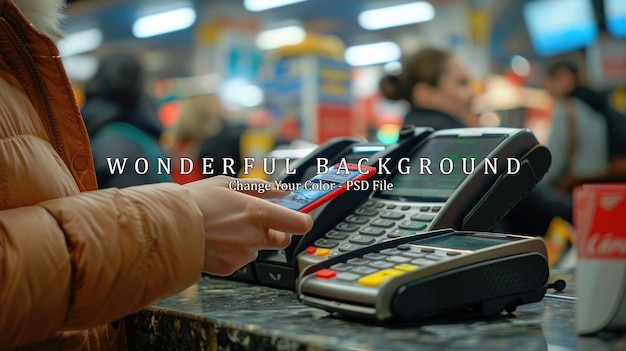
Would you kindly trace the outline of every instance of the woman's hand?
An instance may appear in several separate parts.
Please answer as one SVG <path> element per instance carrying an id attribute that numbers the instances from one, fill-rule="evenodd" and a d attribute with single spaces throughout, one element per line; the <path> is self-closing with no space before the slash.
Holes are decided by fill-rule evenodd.
<path id="1" fill-rule="evenodd" d="M 205 252 L 204 271 L 216 275 L 228 275 L 244 265 L 256 259 L 259 250 L 281 249 L 287 247 L 290 242 L 290 234 L 303 234 L 309 231 L 314 223 L 310 215 L 291 210 L 261 199 L 286 194 L 275 189 L 263 192 L 230 190 L 237 184 L 266 184 L 269 188 L 269 183 L 258 179 L 242 179 L 223 176 L 217 176 L 212 178 L 190 183 L 184 185 L 190 192 L 204 216 L 205 240 Z"/>

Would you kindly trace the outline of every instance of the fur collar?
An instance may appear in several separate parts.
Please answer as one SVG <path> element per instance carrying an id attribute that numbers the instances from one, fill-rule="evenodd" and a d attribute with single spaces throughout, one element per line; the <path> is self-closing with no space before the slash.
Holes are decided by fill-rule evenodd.
<path id="1" fill-rule="evenodd" d="M 54 39 L 59 39 L 62 35 L 62 31 L 59 23 L 64 19 L 65 0 L 13 0 L 13 1 L 21 11 L 26 18 L 41 32 L 49 36 Z"/>

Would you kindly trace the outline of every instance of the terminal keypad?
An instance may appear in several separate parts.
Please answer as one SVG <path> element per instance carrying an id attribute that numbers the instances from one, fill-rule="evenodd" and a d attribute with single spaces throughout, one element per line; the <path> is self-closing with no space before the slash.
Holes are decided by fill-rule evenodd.
<path id="1" fill-rule="evenodd" d="M 458 250 L 434 248 L 408 244 L 401 244 L 396 247 L 384 249 L 379 251 L 367 253 L 360 257 L 351 258 L 345 261 L 320 270 L 315 273 L 315 279 L 320 279 L 328 282 L 340 284 L 352 284 L 356 286 L 377 287 L 389 279 L 436 264 L 464 255 L 466 252 Z"/>
<path id="2" fill-rule="evenodd" d="M 312 246 L 307 250 L 304 259 L 308 264 L 313 263 L 338 254 L 348 252 L 383 241 L 425 232 L 440 210 L 441 206 L 415 204 L 409 205 L 399 204 L 388 201 L 374 199 L 367 202 L 358 208 L 321 238 L 314 242 Z M 319 249 L 324 249 L 323 253 L 329 256 L 320 256 Z"/>

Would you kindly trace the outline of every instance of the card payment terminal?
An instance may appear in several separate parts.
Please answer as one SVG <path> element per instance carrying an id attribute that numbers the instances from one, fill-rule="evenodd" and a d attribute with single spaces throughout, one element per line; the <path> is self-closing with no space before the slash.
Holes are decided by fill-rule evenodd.
<path id="1" fill-rule="evenodd" d="M 545 294 L 549 271 L 545 244 L 541 238 L 493 233 L 447 230 L 443 229 L 409 237 L 403 237 L 359 249 L 306 268 L 300 275 L 297 285 L 297 296 L 303 303 L 341 314 L 384 322 L 413 322 L 435 316 L 473 313 L 477 316 L 488 316 L 498 314 L 505 310 L 511 312 L 519 305 L 540 301 Z"/>
<path id="2" fill-rule="evenodd" d="M 539 144 L 532 132 L 527 129 L 501 128 L 464 128 L 435 131 L 406 155 L 409 168 L 402 172 L 398 171 L 388 179 L 393 188 L 372 193 L 366 201 L 356 204 L 351 212 L 327 231 L 316 237 L 308 234 L 300 241 L 297 259 L 299 271 L 312 264 L 387 240 L 414 235 L 437 229 L 450 228 L 461 230 L 488 231 L 535 186 L 547 171 L 551 160 L 549 150 Z"/>

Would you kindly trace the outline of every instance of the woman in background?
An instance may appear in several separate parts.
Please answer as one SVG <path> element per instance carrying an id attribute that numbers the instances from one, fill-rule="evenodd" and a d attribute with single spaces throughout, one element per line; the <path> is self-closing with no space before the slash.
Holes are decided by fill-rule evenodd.
<path id="1" fill-rule="evenodd" d="M 449 52 L 434 48 L 425 48 L 406 58 L 402 64 L 402 71 L 396 75 L 387 75 L 379 82 L 382 95 L 391 100 L 406 100 L 410 105 L 410 109 L 405 117 L 404 124 L 439 129 L 466 127 L 470 124 L 471 115 L 472 92 L 469 85 L 469 75 L 465 64 L 456 56 Z"/>

